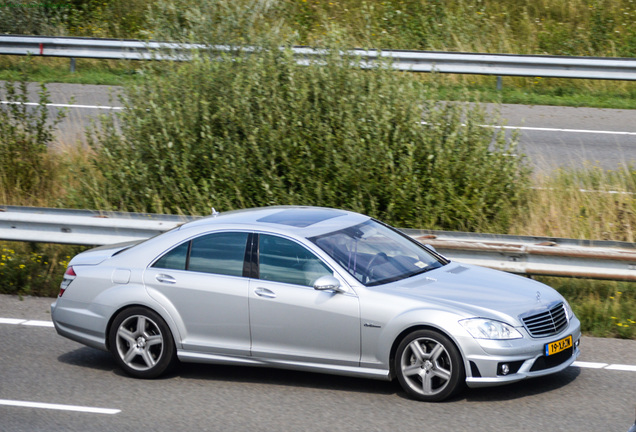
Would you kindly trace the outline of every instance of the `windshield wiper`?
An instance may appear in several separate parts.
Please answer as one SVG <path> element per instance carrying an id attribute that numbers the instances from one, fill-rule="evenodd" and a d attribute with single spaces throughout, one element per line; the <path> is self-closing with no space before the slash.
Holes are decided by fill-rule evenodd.
<path id="1" fill-rule="evenodd" d="M 375 286 L 388 283 L 394 282 L 400 280 L 405 279 L 419 275 L 438 268 L 442 267 L 444 265 L 437 263 L 439 265 L 434 265 L 435 263 L 423 268 L 418 270 L 411 273 L 407 273 L 394 276 L 370 283 L 366 284 L 366 286 Z"/>

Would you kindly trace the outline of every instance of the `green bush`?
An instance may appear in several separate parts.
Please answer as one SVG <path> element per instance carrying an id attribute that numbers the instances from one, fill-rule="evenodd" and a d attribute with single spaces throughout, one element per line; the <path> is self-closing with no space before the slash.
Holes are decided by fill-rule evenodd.
<path id="1" fill-rule="evenodd" d="M 62 24 L 62 20 L 66 13 L 71 10 L 71 5 L 62 0 L 48 0 L 39 2 L 35 1 L 22 0 L 0 1 L 0 34 L 44 35 L 58 35 L 64 32 L 64 28 Z"/>
<path id="2" fill-rule="evenodd" d="M 146 27 L 147 10 L 151 4 L 144 0 L 111 0 L 107 1 L 99 0 L 64 0 L 67 7 L 63 16 L 63 22 L 69 35 L 75 36 L 123 38 L 147 38 Z"/>
<path id="3" fill-rule="evenodd" d="M 52 170 L 52 163 L 47 147 L 53 142 L 56 125 L 65 117 L 65 112 L 61 111 L 51 120 L 47 105 L 50 101 L 49 95 L 45 85 L 40 85 L 38 106 L 32 107 L 26 104 L 30 101 L 26 81 L 17 82 L 6 82 L 4 86 L 4 94 L 0 93 L 9 103 L 0 105 L 0 192 L 0 197 L 6 202 L 9 196 L 21 199 L 27 199 L 45 190 L 50 186 L 53 175 Z"/>
<path id="4" fill-rule="evenodd" d="M 75 198 L 91 198 L 74 204 L 98 208 L 155 212 L 207 214 L 212 206 L 220 210 L 277 204 L 298 204 L 340 207 L 367 213 L 401 226 L 457 229 L 504 228 L 523 194 L 528 176 L 519 157 L 515 157 L 515 140 L 506 145 L 504 134 L 482 126 L 488 121 L 481 107 L 438 102 L 434 89 L 422 90 L 410 76 L 395 72 L 384 66 L 369 70 L 359 69 L 353 60 L 340 57 L 334 48 L 319 65 L 299 66 L 288 51 L 274 48 L 253 53 L 236 52 L 220 60 L 200 55 L 197 60 L 171 67 L 126 90 L 127 108 L 118 120 L 106 119 L 93 137 L 95 176 L 88 178 Z"/>

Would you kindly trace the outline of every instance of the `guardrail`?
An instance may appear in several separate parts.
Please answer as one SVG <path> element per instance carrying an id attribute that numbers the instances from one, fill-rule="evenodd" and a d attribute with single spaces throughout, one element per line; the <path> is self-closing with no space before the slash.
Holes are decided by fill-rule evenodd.
<path id="1" fill-rule="evenodd" d="M 369 50 L 355 49 L 346 53 L 360 58 L 360 67 L 374 67 L 381 58 L 390 58 L 394 69 L 415 72 L 431 72 L 504 76 L 519 76 L 619 80 L 636 80 L 636 59 L 624 58 L 580 57 L 442 52 L 393 50 Z M 75 58 L 119 59 L 142 60 L 189 60 L 192 50 L 202 49 L 228 53 L 232 48 L 228 46 L 207 46 L 199 44 L 182 44 L 171 42 L 165 42 L 67 37 L 0 35 L 0 54 L 15 55 L 48 56 Z M 291 47 L 299 63 L 307 63 L 320 60 L 326 51 L 303 47 Z M 70 65 L 74 71 L 74 60 Z M 242 50 L 250 50 L 255 49 L 248 47 Z"/>
<path id="2" fill-rule="evenodd" d="M 0 206 L 0 240 L 35 242 L 82 245 L 102 245 L 150 238 L 195 218 L 170 215 L 114 212 L 44 208 L 32 207 Z"/>
<path id="3" fill-rule="evenodd" d="M 500 235 L 424 230 L 404 229 L 405 233 L 425 244 L 432 245 L 438 251 L 452 260 L 474 264 L 523 275 L 541 275 L 629 281 L 636 281 L 636 244 L 627 242 L 595 241 L 555 238 Z M 0 206 L 0 240 L 86 245 L 101 245 L 148 238 L 166 231 L 197 217 L 167 215 L 24 207 Z"/>
<path id="4" fill-rule="evenodd" d="M 578 240 L 573 239 L 542 237 L 532 237 L 454 232 L 418 230 L 402 230 L 422 243 L 431 245 L 442 254 L 454 260 L 518 274 L 628 281 L 636 281 L 636 244 L 627 242 Z"/>

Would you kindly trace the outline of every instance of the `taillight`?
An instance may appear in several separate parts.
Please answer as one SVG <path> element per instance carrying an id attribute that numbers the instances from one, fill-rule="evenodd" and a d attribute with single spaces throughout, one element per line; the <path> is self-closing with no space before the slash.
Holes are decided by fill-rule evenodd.
<path id="1" fill-rule="evenodd" d="M 66 271 L 60 286 L 60 291 L 58 295 L 58 297 L 62 297 L 62 296 L 67 288 L 70 284 L 75 278 L 76 274 L 72 266 L 69 266 Z"/>

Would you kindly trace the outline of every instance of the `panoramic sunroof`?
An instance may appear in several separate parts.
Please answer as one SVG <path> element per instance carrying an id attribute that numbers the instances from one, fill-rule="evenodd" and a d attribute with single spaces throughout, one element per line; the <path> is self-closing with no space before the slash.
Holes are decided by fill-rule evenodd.
<path id="1" fill-rule="evenodd" d="M 320 222 L 337 217 L 346 215 L 346 213 L 337 210 L 325 209 L 286 209 L 281 211 L 264 217 L 258 220 L 258 222 L 273 223 L 297 227 L 302 228 L 307 227 Z"/>

